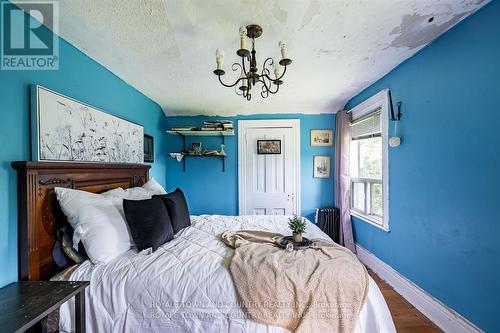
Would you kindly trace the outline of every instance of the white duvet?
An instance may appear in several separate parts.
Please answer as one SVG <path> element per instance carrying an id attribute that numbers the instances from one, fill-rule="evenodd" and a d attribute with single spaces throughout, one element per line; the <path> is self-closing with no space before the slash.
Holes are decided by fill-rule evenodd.
<path id="1" fill-rule="evenodd" d="M 170 332 L 174 333 L 189 332 L 232 332 L 257 332 L 280 333 L 289 331 L 282 328 L 259 323 L 245 318 L 245 313 L 240 309 L 228 267 L 233 250 L 227 247 L 220 239 L 220 235 L 226 230 L 262 230 L 288 234 L 287 216 L 243 216 L 239 217 L 208 215 L 192 216 L 192 226 L 183 230 L 176 235 L 175 239 L 163 245 L 151 254 L 146 252 L 140 253 L 130 250 L 119 257 L 104 265 L 93 265 L 88 260 L 80 265 L 71 275 L 70 280 L 87 280 L 91 282 L 86 292 L 86 322 L 87 332 Z M 389 333 L 396 331 L 383 296 L 371 277 L 368 296 L 357 321 L 355 332 L 378 332 Z M 74 331 L 73 304 L 72 300 L 62 306 L 60 312 L 60 329 L 64 332 Z M 309 222 L 306 231 L 305 237 L 329 239 L 319 228 Z"/>

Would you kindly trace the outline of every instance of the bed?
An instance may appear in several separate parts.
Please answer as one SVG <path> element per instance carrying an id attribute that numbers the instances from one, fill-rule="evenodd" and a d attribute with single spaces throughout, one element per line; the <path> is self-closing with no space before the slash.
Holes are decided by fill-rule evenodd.
<path id="1" fill-rule="evenodd" d="M 288 332 L 281 328 L 263 324 L 247 319 L 238 302 L 228 267 L 232 251 L 220 239 L 220 234 L 227 229 L 265 230 L 287 234 L 287 218 L 282 216 L 243 216 L 239 217 L 208 215 L 192 216 L 192 226 L 180 231 L 173 240 L 163 245 L 153 253 L 129 251 L 105 265 L 93 265 L 87 261 L 59 275 L 60 279 L 87 280 L 92 283 L 87 290 L 86 305 L 86 323 L 88 332 Z M 142 185 L 148 178 L 149 166 L 66 163 L 17 162 L 12 165 L 18 170 L 19 194 L 19 243 L 20 279 L 27 280 L 49 279 L 60 272 L 53 260 L 51 253 L 55 240 L 54 232 L 57 226 L 65 222 L 53 194 L 53 187 L 60 186 L 84 190 L 97 193 L 118 187 L 132 187 Z M 384 298 L 374 281 L 370 279 L 368 296 L 357 321 L 355 332 L 396 332 Z M 60 326 L 63 331 L 70 331 L 73 321 L 70 310 L 73 305 L 69 301 L 60 310 Z M 326 234 L 309 222 L 306 237 L 329 239 Z"/>

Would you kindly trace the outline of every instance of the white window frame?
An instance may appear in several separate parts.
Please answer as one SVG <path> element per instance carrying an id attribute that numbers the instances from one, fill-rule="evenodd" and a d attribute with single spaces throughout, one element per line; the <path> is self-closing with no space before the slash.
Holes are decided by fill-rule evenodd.
<path id="1" fill-rule="evenodd" d="M 389 232 L 389 174 L 388 145 L 389 123 L 389 106 L 388 89 L 384 89 L 357 106 L 350 110 L 353 120 L 358 119 L 371 113 L 380 108 L 382 125 L 381 129 L 382 145 L 382 181 L 381 181 L 383 188 L 383 216 L 380 220 L 373 216 L 367 215 L 351 207 L 350 211 L 351 215 L 356 217 L 365 222 Z M 365 189 L 365 209 L 371 209 L 367 206 L 367 195 L 371 195 L 370 186 L 366 186 Z M 349 202 L 352 203 L 352 196 L 353 178 L 350 178 L 350 184 L 351 188 L 350 195 L 351 197 Z M 356 178 L 355 180 L 364 181 L 360 178 Z"/>

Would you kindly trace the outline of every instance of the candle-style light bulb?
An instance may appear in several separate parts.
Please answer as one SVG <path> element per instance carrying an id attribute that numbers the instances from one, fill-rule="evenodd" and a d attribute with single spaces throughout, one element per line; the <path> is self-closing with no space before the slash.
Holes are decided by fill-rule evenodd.
<path id="1" fill-rule="evenodd" d="M 246 33 L 247 31 L 245 26 L 241 26 L 239 29 L 240 39 L 240 49 L 246 49 Z"/>
<path id="2" fill-rule="evenodd" d="M 278 79 L 281 74 L 280 69 L 277 62 L 275 62 L 274 65 L 274 70 L 275 78 Z"/>
<path id="3" fill-rule="evenodd" d="M 224 51 L 221 49 L 217 49 L 216 52 L 216 59 L 217 69 L 222 71 L 224 62 L 223 63 Z"/>
<path id="4" fill-rule="evenodd" d="M 287 45 L 285 41 L 280 41 L 279 44 L 279 46 L 281 50 L 282 59 L 288 59 L 288 54 Z"/>
<path id="5" fill-rule="evenodd" d="M 244 74 L 242 74 L 241 77 L 242 78 L 241 83 L 241 87 L 248 87 L 248 80 Z"/>

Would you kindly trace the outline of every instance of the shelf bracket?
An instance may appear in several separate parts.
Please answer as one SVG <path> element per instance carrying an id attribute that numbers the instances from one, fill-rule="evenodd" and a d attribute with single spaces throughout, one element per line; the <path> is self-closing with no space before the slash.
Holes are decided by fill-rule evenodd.
<path id="1" fill-rule="evenodd" d="M 183 135 L 181 135 L 183 140 L 183 152 L 187 151 L 186 150 L 186 137 Z M 182 161 L 183 161 L 183 172 L 186 172 L 186 158 L 184 157 Z"/>

